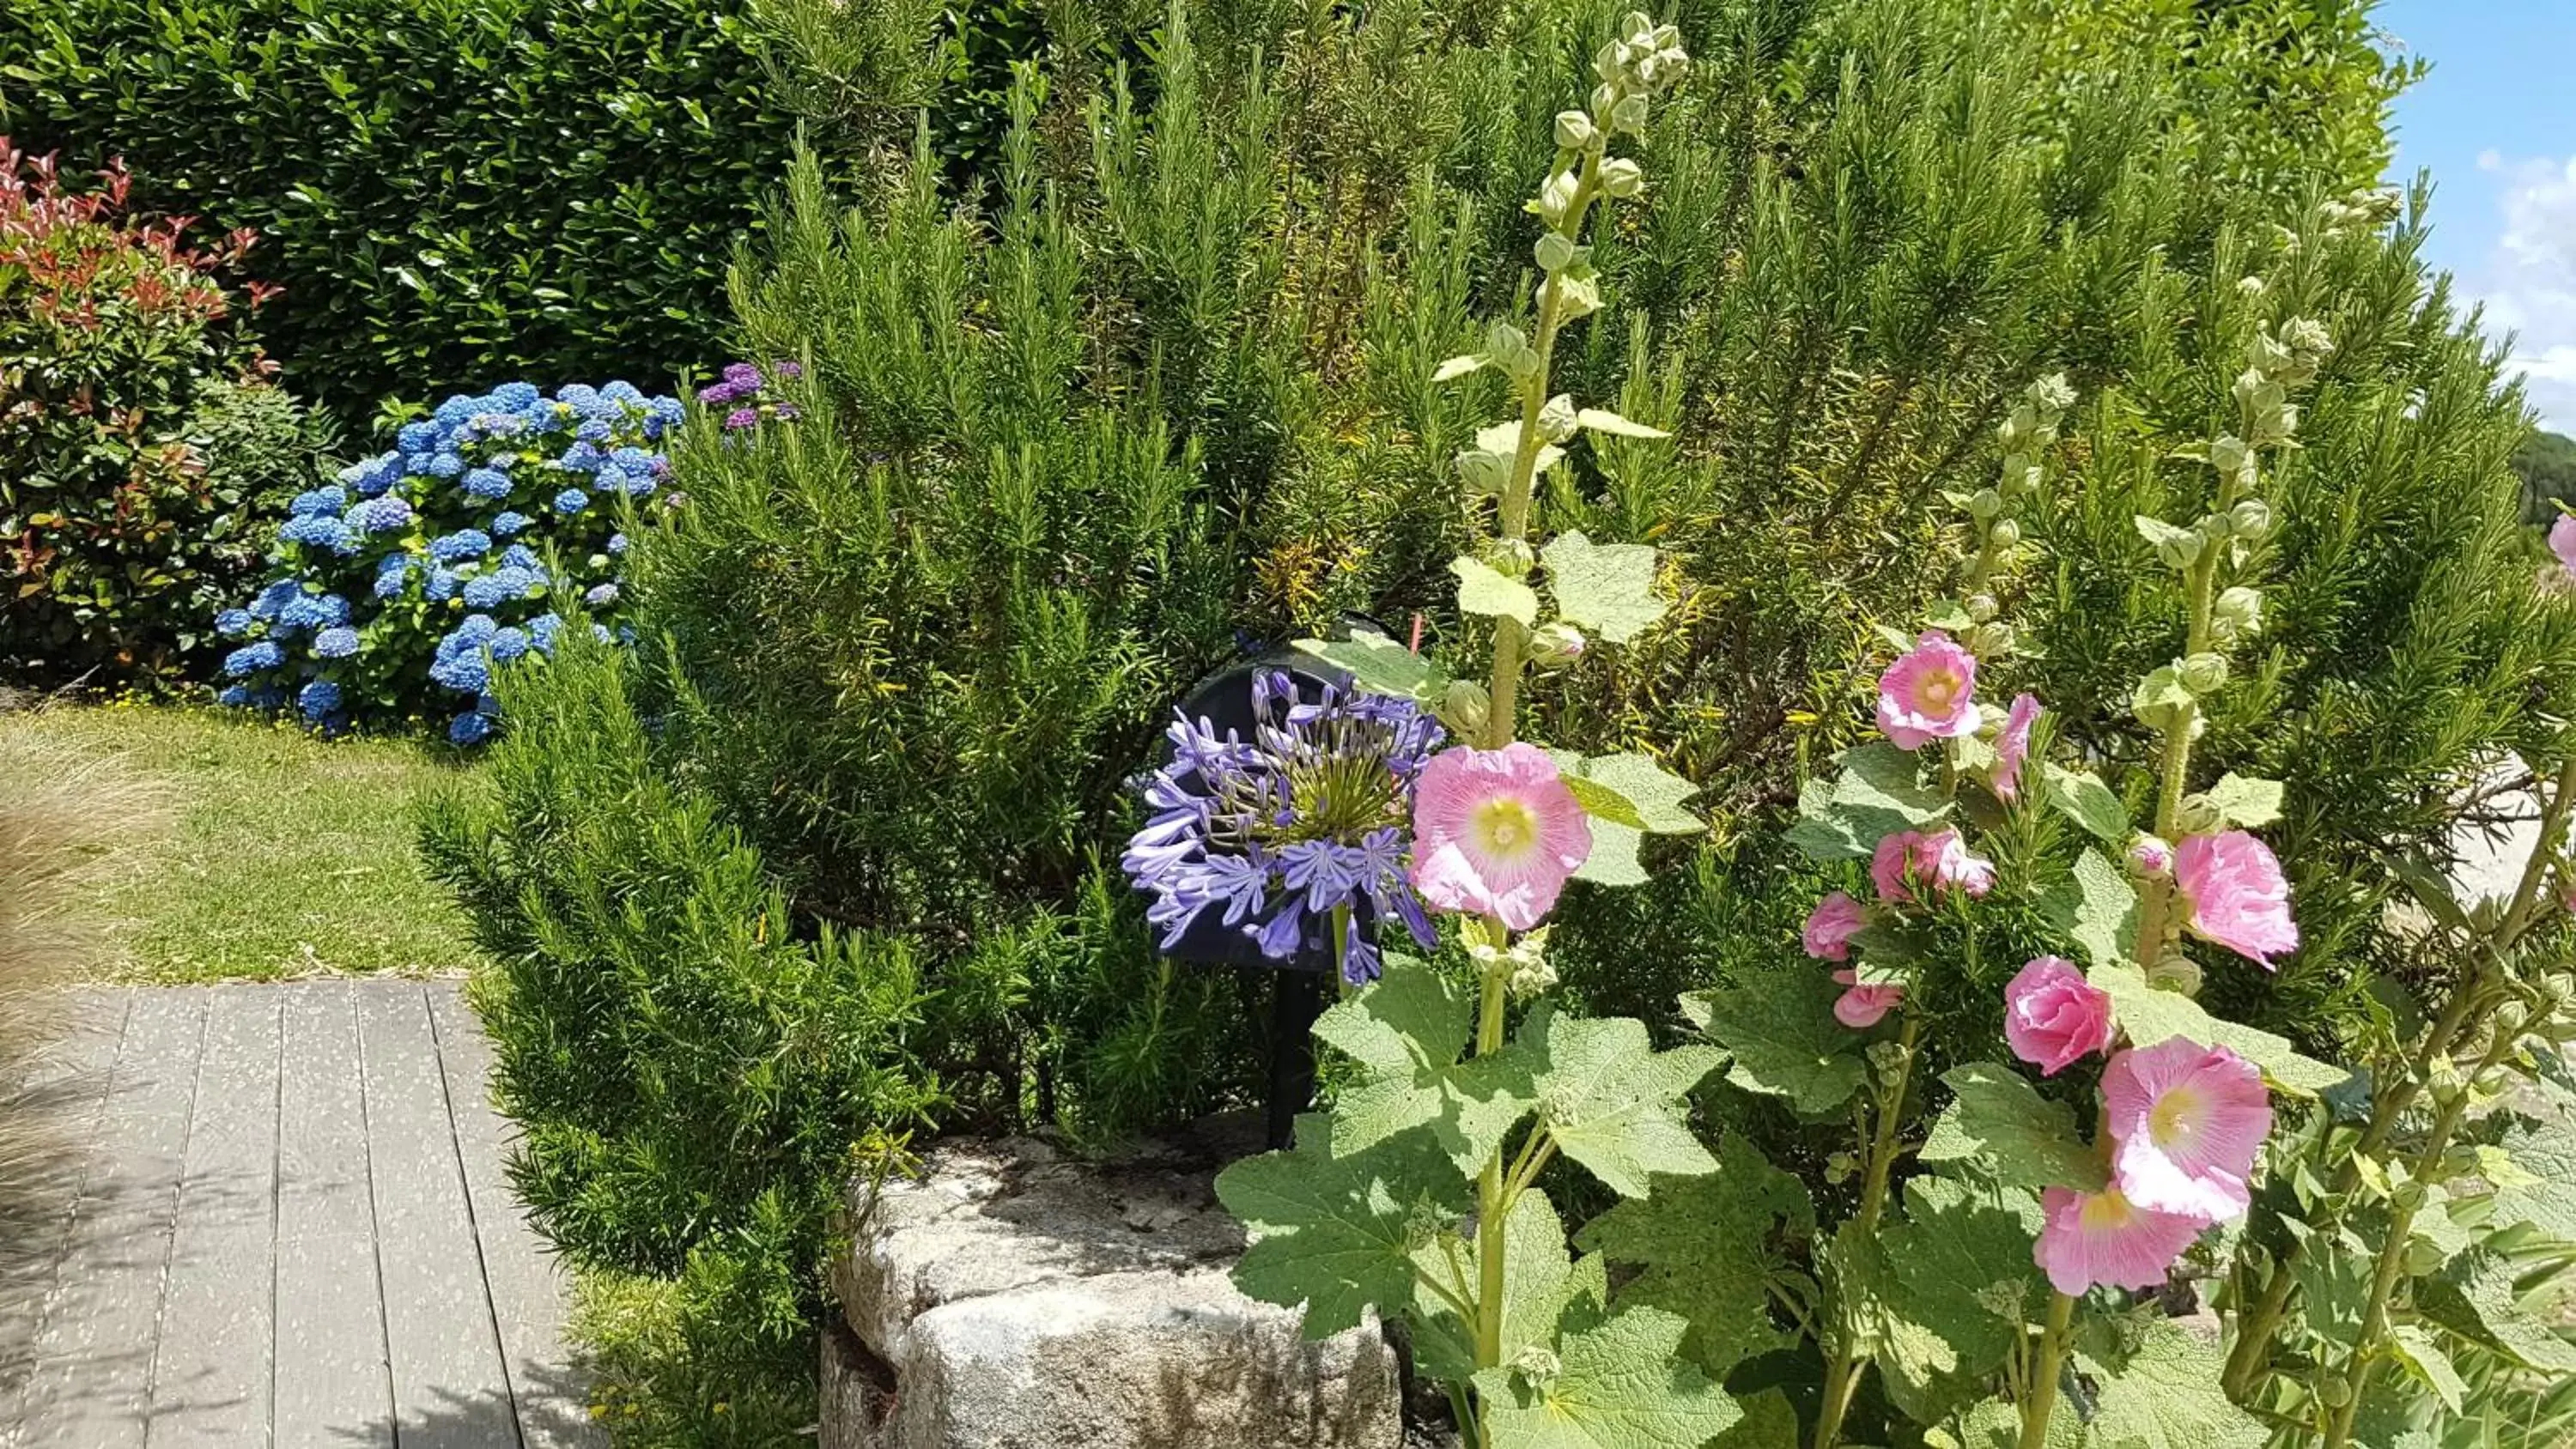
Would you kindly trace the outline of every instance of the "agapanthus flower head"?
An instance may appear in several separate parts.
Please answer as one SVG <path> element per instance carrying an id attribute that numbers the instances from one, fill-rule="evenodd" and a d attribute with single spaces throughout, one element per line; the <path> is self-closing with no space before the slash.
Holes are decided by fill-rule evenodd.
<path id="1" fill-rule="evenodd" d="M 1593 843 L 1587 816 L 1544 750 L 1516 741 L 1497 751 L 1458 746 L 1433 758 L 1422 772 L 1414 816 L 1414 884 L 1425 900 L 1446 910 L 1492 916 L 1513 930 L 1533 929 L 1553 906 L 1564 885 L 1589 856 Z"/>
<path id="2" fill-rule="evenodd" d="M 2017 695 L 2008 709 L 2004 723 L 1994 742 L 1996 761 L 1989 778 L 1995 794 L 2007 802 L 2017 800 L 2020 772 L 2029 751 L 2031 728 L 2043 710 L 2035 696 L 2026 692 Z"/>
<path id="3" fill-rule="evenodd" d="M 1840 1023 L 1854 1030 L 1865 1030 L 1874 1026 L 1902 1002 L 1904 987 L 1896 983 L 1860 984 L 1855 969 L 1843 969 L 1832 973 L 1832 980 L 1847 987 L 1834 1004 L 1833 1014 Z"/>
<path id="4" fill-rule="evenodd" d="M 1874 888 L 1881 899 L 1893 903 L 1912 903 L 1922 895 L 1959 889 L 1973 898 L 1985 896 L 1996 880 L 1992 862 L 1970 853 L 1960 832 L 1951 827 L 1928 833 L 1906 830 L 1883 837 L 1873 852 L 1870 870 Z"/>
<path id="5" fill-rule="evenodd" d="M 1920 635 L 1917 646 L 1896 660 L 1881 676 L 1876 719 L 1882 733 L 1901 749 L 1914 750 L 1936 738 L 1951 738 L 1975 733 L 1982 718 L 1974 699 L 1977 659 L 1937 629 Z"/>
<path id="6" fill-rule="evenodd" d="M 2095 1194 L 2064 1187 L 2049 1187 L 2042 1193 L 2043 1228 L 2034 1248 L 2034 1259 L 2056 1290 L 2074 1297 L 2099 1286 L 2146 1290 L 2164 1285 L 2175 1261 L 2195 1243 L 2206 1224 L 2194 1218 L 2141 1207 L 2115 1185 Z"/>
<path id="7" fill-rule="evenodd" d="M 1808 955 L 1817 959 L 1840 962 L 1850 958 L 1850 938 L 1866 925 L 1865 911 L 1847 892 L 1837 890 L 1828 894 L 1813 908 L 1802 929 L 1802 947 Z"/>
<path id="8" fill-rule="evenodd" d="M 2571 577 L 2576 577 L 2576 515 L 2562 514 L 2553 523 L 2547 535 L 2548 545 L 2563 569 Z"/>
<path id="9" fill-rule="evenodd" d="M 2107 1050 L 2116 1036 L 2110 997 L 2087 980 L 2080 969 L 2060 956 L 2042 956 L 2029 961 L 2005 988 L 2005 1034 L 2012 1051 L 2023 1061 L 2039 1066 L 2044 1076 L 2052 1076 L 2086 1055 Z"/>
<path id="10" fill-rule="evenodd" d="M 2188 911 L 2186 922 L 2192 933 L 2272 969 L 2273 957 L 2296 950 L 2300 937 L 2289 908 L 2289 886 L 2277 860 L 2260 839 L 2239 829 L 2212 835 L 2186 837 L 2174 851 L 2174 879 Z"/>
<path id="11" fill-rule="evenodd" d="M 2104 1129 L 2114 1143 L 2113 1167 L 2119 1190 L 2139 1206 L 2211 1223 L 2241 1216 L 2251 1198 L 2247 1181 L 2273 1118 L 2259 1069 L 2224 1047 L 2205 1047 L 2179 1037 L 2119 1053 L 2108 1065 L 2103 1076 Z"/>
<path id="12" fill-rule="evenodd" d="M 1426 949 L 1437 938 L 1405 875 L 1404 824 L 1413 812 L 1417 780 L 1443 737 L 1439 724 L 1407 700 L 1300 684 L 1284 671 L 1263 668 L 1251 678 L 1253 738 L 1218 734 L 1210 720 L 1177 717 L 1167 732 L 1173 755 L 1143 783 L 1150 819 L 1129 841 L 1121 863 L 1138 889 L 1156 898 L 1146 914 L 1170 950 L 1212 909 L 1225 927 L 1243 931 L 1272 959 L 1286 960 L 1305 945 L 1327 941 L 1336 912 L 1349 909 L 1353 922 L 1339 966 L 1346 980 L 1366 980 L 1378 971 L 1373 929 L 1389 917 L 1402 921 Z"/>

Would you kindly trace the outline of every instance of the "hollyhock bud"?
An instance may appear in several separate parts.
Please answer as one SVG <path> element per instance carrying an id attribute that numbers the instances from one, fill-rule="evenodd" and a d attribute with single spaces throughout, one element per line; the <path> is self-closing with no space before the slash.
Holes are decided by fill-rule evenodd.
<path id="1" fill-rule="evenodd" d="M 2142 879 L 2161 878 L 2169 874 L 2173 865 L 2173 848 L 2158 836 L 2141 832 L 2132 842 L 2127 853 L 2127 860 L 2131 874 Z"/>
<path id="2" fill-rule="evenodd" d="M 2248 498 L 2235 503 L 2230 513 L 2230 525 L 2235 535 L 2250 542 L 2258 542 L 2268 536 L 2273 524 L 2273 515 L 2268 505 L 2259 499 Z"/>
<path id="3" fill-rule="evenodd" d="M 1579 150 L 1589 146 L 1598 138 L 1600 133 L 1589 115 L 1579 109 L 1559 112 L 1555 120 L 1555 143 L 1562 149 Z"/>
<path id="4" fill-rule="evenodd" d="M 1970 497 L 1966 509 L 1973 518 L 1983 521 L 1997 518 L 2003 512 L 2003 498 L 1996 489 L 1990 487 L 1981 489 Z"/>
<path id="5" fill-rule="evenodd" d="M 1550 443 L 1562 442 L 1572 437 L 1579 429 L 1578 412 L 1569 395 L 1561 393 L 1548 399 L 1542 407 L 1538 416 L 1538 425 L 1541 436 Z"/>
<path id="6" fill-rule="evenodd" d="M 1576 255 L 1576 244 L 1562 233 L 1551 231 L 1542 232 L 1534 244 L 1533 253 L 1535 262 L 1542 271 L 1550 273 L 1561 271 L 1573 261 Z"/>
<path id="7" fill-rule="evenodd" d="M 2178 676 L 2184 687 L 2196 695 L 2212 693 L 2225 685 L 2229 676 L 2229 667 L 2225 657 L 2214 652 L 2204 651 L 2187 656 L 2179 665 Z"/>
<path id="8" fill-rule="evenodd" d="M 1486 687 L 1472 680 L 1456 679 L 1448 683 L 1438 712 L 1440 719 L 1459 735 L 1471 738 L 1482 734 L 1490 719 L 1490 698 Z"/>
<path id="9" fill-rule="evenodd" d="M 1561 620 L 1554 620 L 1540 626 L 1532 633 L 1529 646 L 1529 657 L 1534 664 L 1542 668 L 1561 667 L 1577 661 L 1585 651 L 1587 640 L 1578 628 Z"/>
<path id="10" fill-rule="evenodd" d="M 1999 611 L 1999 602 L 1990 594 L 1980 593 L 1969 597 L 1963 604 L 1964 611 L 1974 623 L 1985 623 L 1993 620 Z"/>
<path id="11" fill-rule="evenodd" d="M 1851 938 L 1867 925 L 1864 908 L 1848 894 L 1838 890 L 1827 895 L 1813 908 L 1802 929 L 1802 947 L 1813 958 L 1841 962 L 1849 959 Z"/>
<path id="12" fill-rule="evenodd" d="M 2007 518 L 1996 521 L 1989 532 L 1989 536 L 1993 544 L 2000 549 L 2009 549 L 2021 540 L 2021 531 L 2018 524 L 2012 519 Z"/>
<path id="13" fill-rule="evenodd" d="M 2028 753 L 2031 729 L 2042 710 L 2035 696 L 2026 692 L 2016 696 L 1994 743 L 1996 760 L 1989 778 L 1991 786 L 1998 797 L 2008 802 L 2017 799 L 2019 774 Z"/>
<path id="14" fill-rule="evenodd" d="M 1832 1010 L 1839 1023 L 1854 1030 L 1865 1030 L 1874 1026 L 1901 1003 L 1904 989 L 1901 985 L 1860 985 L 1855 971 L 1847 969 L 1832 973 L 1833 980 L 1847 987 L 1837 1000 Z"/>
<path id="15" fill-rule="evenodd" d="M 1930 892 L 1960 889 L 1974 899 L 1986 895 L 1996 879 L 1992 862 L 1969 853 L 1957 829 L 1945 829 L 1928 834 L 1912 831 L 1895 832 L 1883 838 L 1874 849 L 1870 870 L 1874 887 L 1881 899 L 1895 903 L 1914 902 L 1917 888 Z"/>
<path id="16" fill-rule="evenodd" d="M 2176 947 L 2169 946 L 2144 973 L 2149 983 L 2161 989 L 2171 990 L 2187 997 L 2197 997 L 2203 984 L 2203 975 L 2200 965 Z"/>
<path id="17" fill-rule="evenodd" d="M 2073 964 L 2056 956 L 2043 956 L 2030 961 L 2005 988 L 2005 1035 L 2017 1057 L 2041 1068 L 2043 1076 L 2053 1076 L 2072 1063 L 2098 1051 L 2107 1051 L 2115 1036 L 2111 1001 L 2108 994 L 2091 985 Z"/>
<path id="18" fill-rule="evenodd" d="M 2223 590 L 2214 604 L 2214 622 L 2222 621 L 2239 635 L 2248 637 L 2260 633 L 2262 626 L 2262 596 L 2259 590 L 2240 585 Z"/>
<path id="19" fill-rule="evenodd" d="M 1498 539 L 1489 544 L 1484 552 L 1484 562 L 1509 578 L 1524 578 L 1535 565 L 1537 556 L 1534 549 L 1523 539 Z"/>
<path id="20" fill-rule="evenodd" d="M 2012 625 L 1997 622 L 1973 625 L 1963 636 L 1963 642 L 1971 652 L 1982 657 L 1998 657 L 2012 653 L 2018 636 Z"/>
<path id="21" fill-rule="evenodd" d="M 1642 169 L 1636 161 L 1622 157 L 1605 160 L 1600 167 L 1600 182 L 1605 193 L 1612 198 L 1625 199 L 1636 197 L 1642 190 Z"/>
<path id="22" fill-rule="evenodd" d="M 2195 793 L 2185 797 L 2177 810 L 2176 825 L 2185 835 L 2205 835 L 2223 828 L 2225 824 L 2225 814 L 2206 794 Z"/>

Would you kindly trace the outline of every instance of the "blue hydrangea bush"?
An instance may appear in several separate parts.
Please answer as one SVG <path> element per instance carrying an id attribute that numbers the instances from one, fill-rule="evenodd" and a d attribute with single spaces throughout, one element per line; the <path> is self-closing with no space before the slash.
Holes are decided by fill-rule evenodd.
<path id="1" fill-rule="evenodd" d="M 453 395 L 425 419 L 402 426 L 395 449 L 342 470 L 336 483 L 298 495 L 278 535 L 272 576 L 248 603 L 218 615 L 218 632 L 239 643 L 226 658 L 223 703 L 274 712 L 292 710 L 318 728 L 334 733 L 362 720 L 447 716 L 450 740 L 468 746 L 488 736 L 498 707 L 487 686 L 494 664 L 553 649 L 567 596 L 580 599 L 579 615 L 604 636 L 616 631 L 625 524 L 641 509 L 671 504 L 662 440 L 685 416 L 676 397 L 648 397 L 629 384 L 569 385 L 548 397 L 529 382 L 512 382 L 483 395 Z"/>

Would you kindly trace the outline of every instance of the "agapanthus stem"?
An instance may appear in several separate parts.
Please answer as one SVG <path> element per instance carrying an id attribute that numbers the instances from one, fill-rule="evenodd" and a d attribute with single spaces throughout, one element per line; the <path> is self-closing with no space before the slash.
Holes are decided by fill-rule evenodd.
<path id="1" fill-rule="evenodd" d="M 2043 1449 L 2054 1411 L 2075 1301 L 2073 1296 L 2061 1292 L 2053 1293 L 2021 1414 L 2019 1449 Z"/>
<path id="2" fill-rule="evenodd" d="M 1884 1211 L 1899 1140 L 1902 1111 L 1910 1090 L 1920 1026 L 1918 1017 L 1908 1009 L 1896 1044 L 1900 1055 L 1891 1082 L 1879 1100 L 1854 1226 L 1858 1238 L 1870 1238 Z M 1814 1449 L 1832 1449 L 1869 1360 L 1857 1351 L 1857 1332 L 1847 1316 L 1829 1365 L 1813 1441 Z"/>

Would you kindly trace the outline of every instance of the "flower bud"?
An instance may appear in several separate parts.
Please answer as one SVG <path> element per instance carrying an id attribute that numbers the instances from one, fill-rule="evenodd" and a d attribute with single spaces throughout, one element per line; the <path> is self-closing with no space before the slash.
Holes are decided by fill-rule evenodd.
<path id="1" fill-rule="evenodd" d="M 1535 565 L 1536 555 L 1531 545 L 1523 539 L 1497 539 L 1485 549 L 1484 560 L 1498 572 L 1515 579 L 1525 577 Z"/>
<path id="2" fill-rule="evenodd" d="M 2251 450 L 2243 440 L 2232 434 L 2221 434 L 2210 443 L 2209 453 L 2211 466 L 2223 475 L 2234 476 L 2253 460 Z"/>
<path id="3" fill-rule="evenodd" d="M 1599 180 L 1605 193 L 1610 197 L 1624 199 L 1636 197 L 1642 190 L 1642 168 L 1636 161 L 1626 158 L 1612 158 L 1601 164 Z"/>
<path id="4" fill-rule="evenodd" d="M 1508 1367 L 1512 1372 L 1537 1383 L 1546 1383 L 1554 1380 L 1562 1373 L 1560 1356 L 1544 1346 L 1534 1343 L 1522 1347 L 1514 1356 Z"/>
<path id="5" fill-rule="evenodd" d="M 1527 208 L 1552 225 L 1566 217 L 1579 191 L 1579 179 L 1572 169 L 1551 174 L 1538 196 Z"/>
<path id="6" fill-rule="evenodd" d="M 2020 541 L 2022 531 L 2014 520 L 2007 518 L 1995 521 L 1989 532 L 1989 538 L 1993 545 L 2000 549 L 2009 549 Z"/>
<path id="7" fill-rule="evenodd" d="M 1607 81 L 1595 87 L 1588 98 L 1589 112 L 1596 122 L 1605 120 L 1616 105 L 1618 94 Z"/>
<path id="8" fill-rule="evenodd" d="M 2174 527 L 2156 539 L 2154 546 L 2159 561 L 2168 567 L 2180 571 L 2189 569 L 2199 559 L 2204 542 L 2198 532 Z"/>
<path id="9" fill-rule="evenodd" d="M 2273 524 L 2273 516 L 2268 504 L 2259 499 L 2247 498 L 2236 503 L 2230 511 L 2230 526 L 2237 536 L 2251 542 L 2258 542 L 2268 536 Z"/>
<path id="10" fill-rule="evenodd" d="M 1622 98 L 1613 109 L 1611 119 L 1614 130 L 1641 136 L 1645 133 L 1649 109 L 1648 97 L 1641 94 L 1632 94 Z"/>
<path id="11" fill-rule="evenodd" d="M 2204 651 L 2187 656 L 2179 666 L 2179 678 L 2184 687 L 2196 695 L 2206 695 L 2224 686 L 2228 679 L 2230 670 L 2225 657 L 2214 652 Z"/>
<path id="12" fill-rule="evenodd" d="M 2249 275 L 2240 278 L 2236 285 L 2239 294 L 2249 298 L 2260 296 L 2266 289 L 2265 281 L 2258 276 Z"/>
<path id="13" fill-rule="evenodd" d="M 2495 1008 L 2493 1019 L 2498 1030 L 2509 1035 L 2518 1034 L 2528 1022 L 2530 1018 L 2529 1010 L 2523 1001 L 2508 999 Z"/>
<path id="14" fill-rule="evenodd" d="M 1449 683 L 1437 712 L 1442 722 L 1458 735 L 1469 737 L 1480 736 L 1489 722 L 1490 697 L 1485 687 L 1471 680 L 1457 679 Z"/>
<path id="15" fill-rule="evenodd" d="M 1989 622 L 1974 625 L 1964 633 L 1962 643 L 1969 652 L 1985 659 L 1999 658 L 2011 654 L 2016 644 L 2016 633 L 2011 625 L 1999 622 Z"/>
<path id="16" fill-rule="evenodd" d="M 2035 380 L 2028 389 L 2029 398 L 2044 414 L 2062 413 L 2076 401 L 2076 392 L 2063 373 L 2052 373 Z"/>
<path id="17" fill-rule="evenodd" d="M 1568 394 L 1560 393 L 1548 399 L 1539 413 L 1538 422 L 1541 437 L 1549 443 L 1563 442 L 1571 438 L 1579 429 L 1577 410 Z"/>
<path id="18" fill-rule="evenodd" d="M 1508 484 L 1511 459 L 1507 455 L 1480 448 L 1472 448 L 1459 451 L 1455 460 L 1462 479 L 1472 494 L 1479 496 L 1500 494 Z"/>
<path id="19" fill-rule="evenodd" d="M 2185 835 L 2211 834 L 2224 829 L 2226 822 L 2224 814 L 2207 795 L 2196 793 L 2185 797 L 2177 813 L 2176 826 Z"/>
<path id="20" fill-rule="evenodd" d="M 1572 239 L 1553 229 L 1541 233 L 1533 247 L 1533 254 L 1537 265 L 1545 272 L 1554 273 L 1562 270 L 1574 260 L 1577 246 Z"/>
<path id="21" fill-rule="evenodd" d="M 2239 636 L 2249 637 L 2260 632 L 2263 626 L 2262 595 L 2255 588 L 2239 585 L 2224 590 L 2215 601 L 2213 622 L 2222 622 Z"/>
<path id="22" fill-rule="evenodd" d="M 2201 967 L 2178 949 L 2169 947 L 2146 974 L 2149 983 L 2157 988 L 2175 991 L 2187 997 L 2196 997 L 2202 985 Z"/>
<path id="23" fill-rule="evenodd" d="M 2028 461 L 2019 454 L 2007 459 L 1999 480 L 2000 491 L 2008 498 L 2026 496 L 2037 492 L 2043 479 L 2042 469 L 2038 464 Z"/>
<path id="24" fill-rule="evenodd" d="M 1599 138 L 1600 133 L 1589 115 L 1579 109 L 1559 112 L 1555 120 L 1555 142 L 1561 149 L 1578 150 L 1586 148 Z"/>
<path id="25" fill-rule="evenodd" d="M 1992 520 L 2000 516 L 2003 510 L 2003 498 L 1995 488 L 1984 488 L 1971 496 L 1966 509 L 1972 517 L 1980 521 Z"/>
<path id="26" fill-rule="evenodd" d="M 2142 832 L 2132 842 L 2127 854 L 2127 862 L 2131 874 L 2141 879 L 2160 879 L 2169 875 L 2173 867 L 2174 855 L 2172 846 L 2160 837 Z"/>
<path id="27" fill-rule="evenodd" d="M 1553 620 L 1534 629 L 1529 642 L 1529 656 L 1533 663 L 1542 668 L 1557 667 L 1574 663 L 1584 652 L 1588 641 L 1578 628 L 1561 620 Z"/>
<path id="28" fill-rule="evenodd" d="M 1999 611 L 1999 603 L 1992 595 L 1981 593 L 1969 597 L 1963 604 L 1963 609 L 1973 623 L 1987 623 L 1994 619 Z"/>

